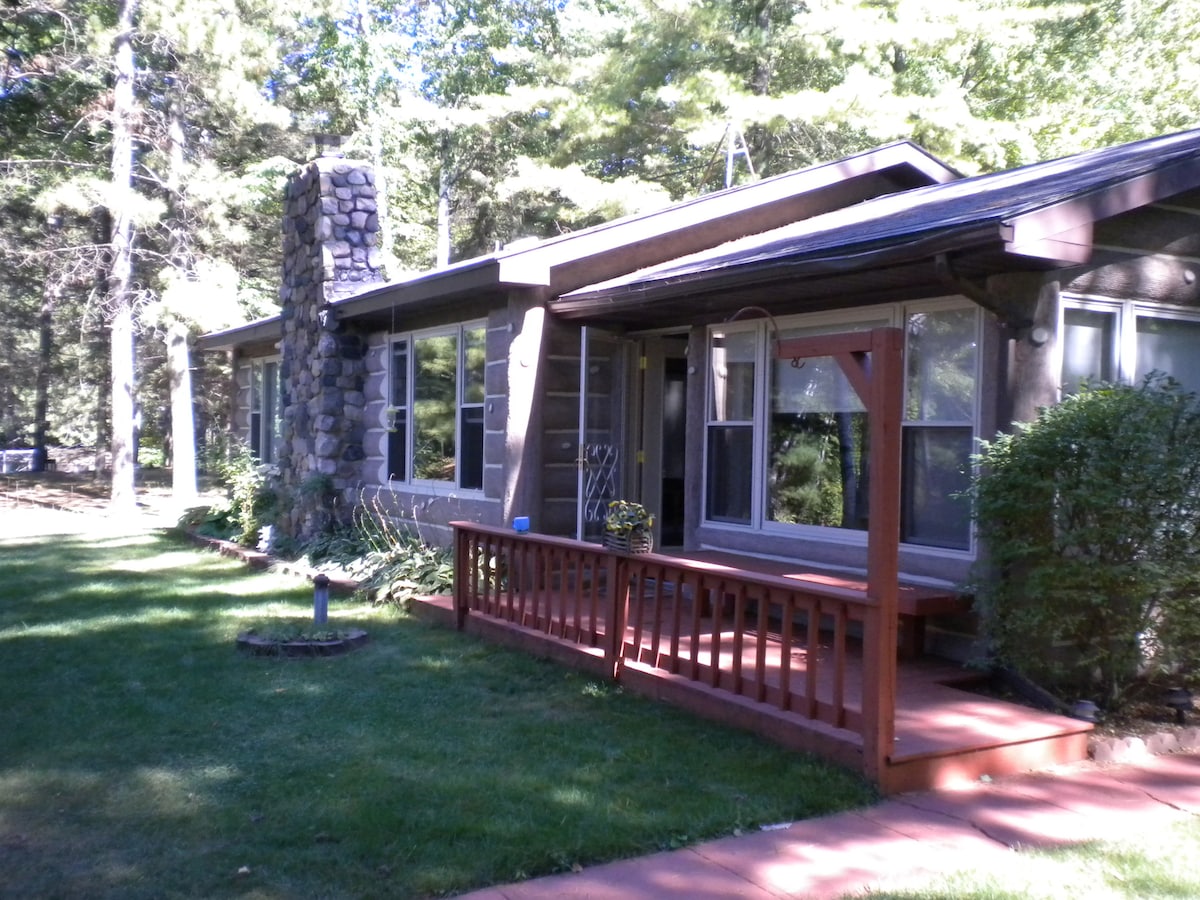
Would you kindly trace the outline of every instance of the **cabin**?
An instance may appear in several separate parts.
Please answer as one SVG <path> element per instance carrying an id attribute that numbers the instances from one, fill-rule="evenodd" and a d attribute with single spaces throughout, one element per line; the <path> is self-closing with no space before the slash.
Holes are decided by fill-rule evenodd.
<path id="1" fill-rule="evenodd" d="M 236 386 L 234 430 L 279 471 L 280 488 L 292 498 L 283 530 L 302 537 L 354 503 L 371 502 L 456 550 L 459 581 L 453 615 L 460 626 L 490 620 L 517 641 L 523 628 L 582 649 L 605 675 L 633 680 L 644 667 L 649 691 L 706 710 L 725 697 L 724 717 L 778 736 L 803 719 L 791 742 L 861 767 L 890 791 L 1079 757 L 1086 749 L 1086 727 L 991 713 L 975 706 L 961 717 L 989 723 L 967 751 L 931 745 L 953 699 L 920 699 L 896 665 L 967 660 L 976 650 L 970 603 L 957 593 L 984 548 L 960 493 L 976 441 L 1029 419 L 1089 377 L 1135 381 L 1157 369 L 1200 389 L 1200 132 L 1192 130 L 969 179 L 905 142 L 387 283 L 378 274 L 373 173 L 361 164 L 323 157 L 300 169 L 288 187 L 281 314 L 200 338 L 200 349 L 227 352 Z M 638 500 L 655 514 L 654 553 L 633 559 L 600 546 L 607 504 L 616 499 Z M 941 668 L 928 689 L 955 681 Z M 304 490 L 318 478 L 330 491 Z"/>

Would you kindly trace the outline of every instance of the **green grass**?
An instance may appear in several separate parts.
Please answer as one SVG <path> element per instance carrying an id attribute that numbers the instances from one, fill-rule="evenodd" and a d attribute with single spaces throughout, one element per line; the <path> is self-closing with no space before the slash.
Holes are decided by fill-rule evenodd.
<path id="1" fill-rule="evenodd" d="M 342 603 L 331 610 L 330 628 L 366 627 L 372 639 L 367 648 L 343 657 L 297 660 L 243 657 L 234 650 L 235 635 L 249 625 L 311 615 L 311 591 L 291 578 L 249 572 L 226 558 L 189 549 L 161 534 L 138 534 L 119 538 L 57 537 L 0 541 L 4 578 L 0 585 L 0 897 L 408 897 L 446 894 L 558 871 L 867 803 L 874 794 L 857 776 L 624 693 L 609 684 L 387 611 Z"/>
<path id="2" fill-rule="evenodd" d="M 1117 842 L 1089 842 L 1063 849 L 1020 852 L 998 868 L 955 871 L 911 890 L 872 892 L 871 900 L 1145 900 L 1149 898 L 1200 898 L 1200 818 L 1191 818 L 1148 828 Z"/>

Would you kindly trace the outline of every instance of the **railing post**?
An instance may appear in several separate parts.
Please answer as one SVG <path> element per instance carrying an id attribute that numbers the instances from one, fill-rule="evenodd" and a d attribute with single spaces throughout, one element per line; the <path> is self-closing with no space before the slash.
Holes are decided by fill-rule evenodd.
<path id="1" fill-rule="evenodd" d="M 604 551 L 606 558 L 606 575 L 608 584 L 606 617 L 609 624 L 605 644 L 606 668 L 613 681 L 618 680 L 623 664 L 623 645 L 629 597 L 629 562 L 624 556 L 610 551 Z"/>
<path id="2" fill-rule="evenodd" d="M 469 570 L 469 533 L 463 523 L 452 523 L 454 531 L 454 601 L 457 630 L 463 630 L 469 609 L 468 586 L 471 577 Z"/>

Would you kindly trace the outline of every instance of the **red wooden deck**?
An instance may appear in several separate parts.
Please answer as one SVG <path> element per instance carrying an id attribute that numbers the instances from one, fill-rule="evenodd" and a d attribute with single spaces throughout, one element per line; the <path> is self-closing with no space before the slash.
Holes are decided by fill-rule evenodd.
<path id="1" fill-rule="evenodd" d="M 962 666 L 916 654 L 904 654 L 898 663 L 894 707 L 883 709 L 890 740 L 884 768 L 871 770 L 872 704 L 882 704 L 863 648 L 875 609 L 869 597 L 842 584 L 808 583 L 714 563 L 661 556 L 615 557 L 595 546 L 539 536 L 515 537 L 500 530 L 460 526 L 459 599 L 424 603 L 428 611 L 456 619 L 462 628 L 610 677 L 635 690 L 684 707 L 699 715 L 750 729 L 792 748 L 815 752 L 874 777 L 886 793 L 942 786 L 1083 759 L 1091 725 L 991 698 L 965 690 L 976 677 Z M 628 585 L 628 591 L 608 591 L 608 584 Z"/>

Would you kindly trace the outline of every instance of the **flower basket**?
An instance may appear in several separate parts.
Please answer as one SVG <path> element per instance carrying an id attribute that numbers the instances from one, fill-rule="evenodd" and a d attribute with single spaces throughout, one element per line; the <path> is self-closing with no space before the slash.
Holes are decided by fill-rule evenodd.
<path id="1" fill-rule="evenodd" d="M 621 533 L 605 532 L 603 539 L 603 544 L 606 549 L 618 552 L 635 554 L 648 553 L 653 550 L 653 534 L 647 530 L 633 530 Z"/>
<path id="2" fill-rule="evenodd" d="M 604 545 L 607 549 L 625 553 L 649 553 L 653 548 L 653 538 L 652 534 L 653 518 L 642 505 L 631 501 L 617 500 L 609 503 L 605 522 Z"/>

